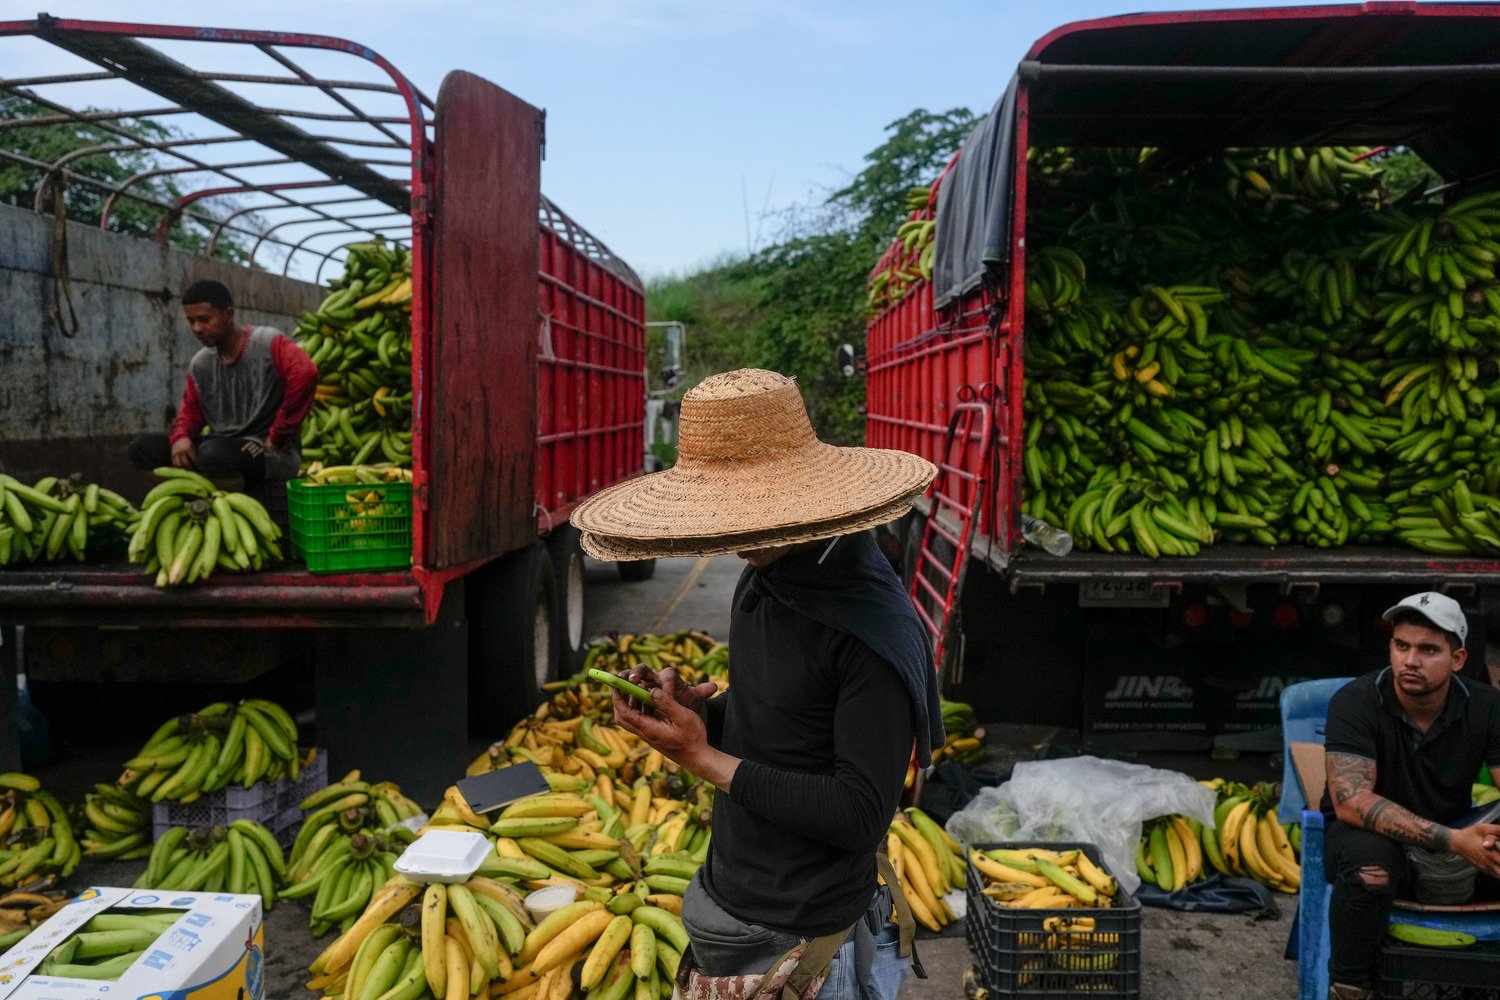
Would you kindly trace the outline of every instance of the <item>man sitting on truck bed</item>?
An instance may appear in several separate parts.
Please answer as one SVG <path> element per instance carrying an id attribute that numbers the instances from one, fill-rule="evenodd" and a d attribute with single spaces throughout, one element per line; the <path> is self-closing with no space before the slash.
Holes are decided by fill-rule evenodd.
<path id="1" fill-rule="evenodd" d="M 313 402 L 319 371 L 304 350 L 283 333 L 273 327 L 237 325 L 231 294 L 225 284 L 205 279 L 189 286 L 182 295 L 182 309 L 194 335 L 203 345 L 190 362 L 182 403 L 169 434 L 147 434 L 136 437 L 129 446 L 130 461 L 138 468 L 149 469 L 169 464 L 182 468 L 193 468 L 215 481 L 241 480 L 248 487 L 266 480 L 287 480 L 297 475 L 301 466 L 299 428 Z"/>
<path id="2" fill-rule="evenodd" d="M 1325 828 L 1325 872 L 1330 885 L 1330 997 L 1342 1000 L 1371 997 L 1377 958 L 1394 899 L 1415 897 L 1422 902 L 1464 902 L 1472 891 L 1473 871 L 1500 878 L 1500 826 L 1487 823 L 1448 827 L 1470 808 L 1472 781 L 1482 766 L 1500 778 L 1500 691 L 1458 677 L 1466 659 L 1467 621 L 1456 600 L 1432 592 L 1410 595 L 1384 613 L 1393 626 L 1388 667 L 1353 680 L 1331 697 L 1326 726 L 1327 791 L 1322 808 L 1334 815 Z M 1446 889 L 1468 877 L 1451 900 L 1429 897 L 1428 890 Z"/>

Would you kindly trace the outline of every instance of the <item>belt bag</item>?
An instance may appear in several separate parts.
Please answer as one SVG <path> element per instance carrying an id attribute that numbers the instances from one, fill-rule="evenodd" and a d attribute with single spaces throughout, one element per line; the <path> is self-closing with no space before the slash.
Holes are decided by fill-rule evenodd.
<path id="1" fill-rule="evenodd" d="M 857 927 L 858 923 L 841 931 L 808 940 L 792 947 L 774 961 L 766 972 L 752 975 L 708 976 L 697 969 L 691 949 L 683 956 L 675 983 L 674 1000 L 814 1000 L 827 979 L 834 956 Z M 927 976 L 914 952 L 915 921 L 892 866 L 883 850 L 876 855 L 877 871 L 891 891 L 900 935 L 899 955 L 911 958 L 913 969 L 921 979 Z"/>

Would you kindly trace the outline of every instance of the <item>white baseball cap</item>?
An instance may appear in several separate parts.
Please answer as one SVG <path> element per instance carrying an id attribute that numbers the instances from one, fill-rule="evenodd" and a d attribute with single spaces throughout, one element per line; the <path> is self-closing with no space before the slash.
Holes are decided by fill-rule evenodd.
<path id="1" fill-rule="evenodd" d="M 1457 634 L 1461 648 L 1466 644 L 1468 629 L 1466 618 L 1458 602 L 1448 596 L 1434 592 L 1424 592 L 1408 596 L 1384 612 L 1383 618 L 1389 622 L 1400 611 L 1410 609 L 1425 618 L 1440 630 Z"/>

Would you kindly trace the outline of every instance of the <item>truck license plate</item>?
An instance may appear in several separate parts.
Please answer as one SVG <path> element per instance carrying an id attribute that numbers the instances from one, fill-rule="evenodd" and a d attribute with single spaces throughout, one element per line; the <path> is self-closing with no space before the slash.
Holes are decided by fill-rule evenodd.
<path id="1" fill-rule="evenodd" d="M 1170 601 L 1170 591 L 1164 587 L 1156 587 L 1149 581 L 1092 580 L 1083 582 L 1080 589 L 1079 607 L 1092 607 L 1166 608 Z"/>

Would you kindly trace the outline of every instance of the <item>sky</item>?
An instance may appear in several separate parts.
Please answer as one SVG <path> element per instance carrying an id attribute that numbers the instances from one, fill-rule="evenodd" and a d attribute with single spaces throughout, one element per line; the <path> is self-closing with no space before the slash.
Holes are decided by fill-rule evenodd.
<path id="1" fill-rule="evenodd" d="M 859 171 L 864 155 L 882 142 L 884 127 L 915 108 L 989 110 L 1030 43 L 1063 23 L 1139 10 L 1239 7 L 1246 3 L 1076 0 L 1046 4 L 1013 0 L 864 0 L 562 0 L 463 2 L 452 0 L 244 0 L 221 8 L 178 0 L 56 0 L 46 10 L 55 16 L 330 34 L 356 40 L 378 51 L 432 97 L 446 72 L 460 68 L 489 79 L 547 112 L 547 142 L 542 174 L 544 192 L 647 279 L 691 272 L 728 255 L 742 255 L 775 240 L 782 209 L 825 198 Z M 0 19 L 31 17 L 43 4 L 35 0 L 0 0 Z"/>

